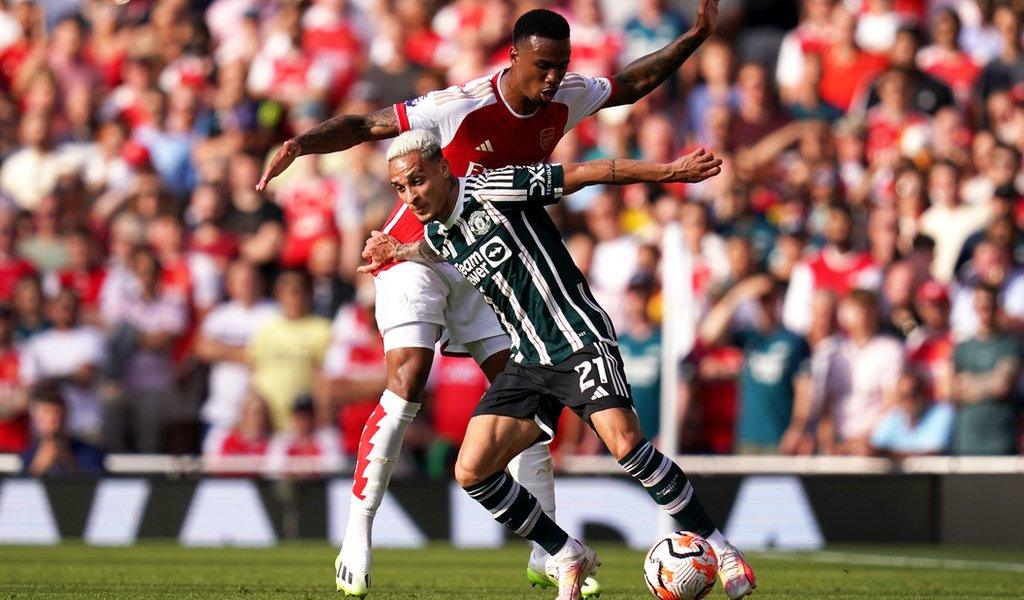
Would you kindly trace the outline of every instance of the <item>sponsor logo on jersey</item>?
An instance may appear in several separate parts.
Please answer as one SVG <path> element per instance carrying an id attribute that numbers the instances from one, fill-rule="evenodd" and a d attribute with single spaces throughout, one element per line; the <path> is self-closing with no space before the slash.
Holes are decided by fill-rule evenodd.
<path id="1" fill-rule="evenodd" d="M 459 272 L 473 285 L 477 285 L 491 274 L 498 267 L 512 257 L 512 253 L 505 241 L 499 238 L 492 238 L 484 243 L 480 248 L 472 253 L 465 259 L 455 265 Z"/>
<path id="2" fill-rule="evenodd" d="M 544 151 L 548 151 L 555 137 L 555 128 L 550 127 L 544 129 L 540 132 L 539 141 L 540 145 Z"/>
<path id="3" fill-rule="evenodd" d="M 527 167 L 527 171 L 529 175 L 529 181 L 528 196 L 542 196 L 547 195 L 548 191 L 552 188 L 551 171 L 546 165 L 540 164 Z"/>
<path id="4" fill-rule="evenodd" d="M 483 210 L 475 211 L 469 218 L 468 223 L 471 231 L 477 236 L 484 234 L 492 226 L 492 221 Z"/>
<path id="5" fill-rule="evenodd" d="M 494 152 L 493 146 L 490 140 L 486 140 L 486 141 L 474 148 L 478 151 L 483 152 Z"/>
<path id="6" fill-rule="evenodd" d="M 426 95 L 422 95 L 412 99 L 407 100 L 404 104 L 409 107 L 413 107 L 428 97 Z"/>

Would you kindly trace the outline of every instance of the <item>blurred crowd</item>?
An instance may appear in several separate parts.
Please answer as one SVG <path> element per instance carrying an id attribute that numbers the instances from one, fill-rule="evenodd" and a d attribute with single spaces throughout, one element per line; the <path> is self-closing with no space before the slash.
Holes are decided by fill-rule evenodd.
<path id="1" fill-rule="evenodd" d="M 497 70 L 506 64 L 513 20 L 528 8 L 547 7 L 565 14 L 572 27 L 573 71 L 603 77 L 685 33 L 695 5 L 691 0 L 212 0 L 1 0 L 0 10 L 0 452 L 23 453 L 26 471 L 53 474 L 101 469 L 100 451 L 270 457 L 349 457 L 385 383 L 382 344 L 373 321 L 373 279 L 355 274 L 364 240 L 392 208 L 381 145 L 364 145 L 333 155 L 302 157 L 263 193 L 254 190 L 266 158 L 286 139 L 337 113 L 364 113 Z M 701 184 L 587 189 L 552 208 L 575 258 L 614 319 L 643 427 L 653 437 L 659 430 L 661 320 L 669 305 L 692 321 L 695 341 L 679 371 L 681 451 L 717 453 L 1006 455 L 1021 452 L 1020 368 L 1024 330 L 1024 51 L 1019 0 L 722 0 L 719 30 L 671 80 L 637 105 L 601 111 L 567 135 L 553 153 L 554 163 L 615 156 L 667 161 L 699 145 L 725 159 L 724 174 Z M 443 476 L 486 381 L 471 360 L 438 356 L 423 414 L 405 442 L 420 469 Z M 588 428 L 567 415 L 555 447 L 558 456 L 600 452 Z M 663 235 L 679 230 L 686 260 L 665 270 L 661 260 Z M 693 290 L 686 308 L 663 300 L 665 278 L 685 278 Z"/>

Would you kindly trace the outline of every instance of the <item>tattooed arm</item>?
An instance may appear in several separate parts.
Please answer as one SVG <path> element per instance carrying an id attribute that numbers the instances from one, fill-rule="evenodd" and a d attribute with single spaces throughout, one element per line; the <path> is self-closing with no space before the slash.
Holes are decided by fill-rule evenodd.
<path id="1" fill-rule="evenodd" d="M 640 58 L 625 67 L 614 76 L 615 89 L 603 107 L 609 107 L 634 103 L 648 94 L 669 78 L 715 30 L 718 14 L 718 0 L 699 0 L 695 24 L 689 31 L 660 50 Z"/>
<path id="2" fill-rule="evenodd" d="M 563 195 L 568 195 L 584 187 L 601 184 L 610 185 L 624 185 L 643 182 L 660 183 L 686 182 L 692 184 L 720 174 L 722 161 L 711 153 L 701 148 L 670 163 L 660 163 L 636 160 L 620 159 L 597 160 L 580 163 L 563 164 Z"/>
<path id="3" fill-rule="evenodd" d="M 342 151 L 364 142 L 384 139 L 397 136 L 400 131 L 394 107 L 387 108 L 364 115 L 338 115 L 322 122 L 308 131 L 285 142 L 268 164 L 256 189 L 263 191 L 269 181 L 281 173 L 299 156 L 309 154 L 318 154 Z"/>
<path id="4" fill-rule="evenodd" d="M 425 240 L 406 244 L 400 244 L 397 239 L 387 234 L 374 231 L 365 246 L 362 255 L 368 264 L 361 266 L 356 270 L 361 273 L 371 273 L 385 265 L 397 261 L 409 261 L 423 263 L 436 263 L 444 261 L 443 257 L 436 253 Z"/>

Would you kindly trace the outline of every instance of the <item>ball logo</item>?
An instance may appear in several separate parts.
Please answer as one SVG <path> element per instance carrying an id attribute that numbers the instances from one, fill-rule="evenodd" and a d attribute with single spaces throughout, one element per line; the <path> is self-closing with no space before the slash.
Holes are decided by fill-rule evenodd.
<path id="1" fill-rule="evenodd" d="M 468 222 L 471 231 L 476 235 L 482 235 L 490 229 L 492 223 L 490 219 L 484 211 L 476 211 L 469 217 Z"/>
<path id="2" fill-rule="evenodd" d="M 499 238 L 493 238 L 484 244 L 481 248 L 481 252 L 485 260 L 493 267 L 497 267 L 509 259 L 512 255 L 511 251 L 504 241 Z"/>

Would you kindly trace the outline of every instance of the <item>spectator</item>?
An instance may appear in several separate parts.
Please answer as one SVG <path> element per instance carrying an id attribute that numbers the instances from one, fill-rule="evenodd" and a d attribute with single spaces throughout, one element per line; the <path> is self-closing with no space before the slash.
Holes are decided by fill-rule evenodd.
<path id="1" fill-rule="evenodd" d="M 630 384 L 637 414 L 643 431 L 648 439 L 657 439 L 660 423 L 662 339 L 660 328 L 652 321 L 649 311 L 654 282 L 650 275 L 638 274 L 630 281 L 625 298 L 624 325 L 619 333 L 619 347 L 626 376 Z"/>
<path id="2" fill-rule="evenodd" d="M 232 263 L 225 274 L 228 300 L 210 310 L 201 325 L 195 347 L 196 356 L 210 365 L 208 393 L 201 411 L 201 418 L 210 435 L 221 436 L 237 422 L 250 385 L 251 372 L 248 363 L 248 346 L 255 332 L 278 314 L 277 305 L 263 297 L 263 283 L 259 274 L 251 264 L 241 259 Z"/>
<path id="3" fill-rule="evenodd" d="M 948 449 L 953 431 L 955 412 L 952 406 L 946 403 L 931 403 L 921 381 L 913 371 L 908 371 L 899 377 L 896 385 L 895 404 L 871 433 L 871 447 L 875 453 L 895 457 L 945 454 Z"/>
<path id="4" fill-rule="evenodd" d="M 331 330 L 330 321 L 310 313 L 310 283 L 307 274 L 299 271 L 286 271 L 280 275 L 274 285 L 274 295 L 282 313 L 269 321 L 253 333 L 248 350 L 248 354 L 253 373 L 252 384 L 257 393 L 267 400 L 275 431 L 281 431 L 289 427 L 292 405 L 298 395 L 311 394 L 318 400 L 318 422 L 323 423 L 328 419 L 325 408 L 321 377 L 321 365 L 330 342 Z"/>
<path id="5" fill-rule="evenodd" d="M 865 52 L 856 46 L 854 34 L 857 20 L 844 5 L 837 4 L 831 14 L 831 27 L 832 37 L 829 44 L 822 52 L 821 96 L 824 101 L 844 111 L 849 110 L 861 88 L 869 82 L 873 76 L 885 68 L 887 60 Z"/>
<path id="6" fill-rule="evenodd" d="M 935 258 L 932 267 L 932 275 L 941 282 L 947 283 L 951 281 L 957 257 L 964 243 L 973 232 L 984 227 L 991 215 L 991 208 L 986 205 L 968 205 L 961 202 L 959 169 L 953 164 L 948 162 L 939 162 L 932 166 L 929 172 L 928 194 L 932 205 L 920 218 L 920 231 L 936 241 Z"/>
<path id="7" fill-rule="evenodd" d="M 44 310 L 44 298 L 39 277 L 33 273 L 22 277 L 16 283 L 12 297 L 12 305 L 16 319 L 14 334 L 14 340 L 19 343 L 24 343 L 33 336 L 48 329 L 50 325 Z"/>
<path id="8" fill-rule="evenodd" d="M 68 259 L 64 267 L 51 274 L 46 283 L 47 294 L 52 296 L 62 291 L 72 291 L 79 302 L 85 321 L 93 321 L 100 302 L 100 293 L 107 276 L 107 269 L 99 264 L 100 250 L 94 242 L 93 235 L 83 227 L 78 227 L 65 237 Z"/>
<path id="9" fill-rule="evenodd" d="M 8 306 L 0 304 L 0 452 L 20 453 L 26 449 L 29 443 L 30 436 L 27 395 L 20 382 L 20 353 L 17 347 L 12 344 L 13 316 Z"/>
<path id="10" fill-rule="evenodd" d="M 954 344 L 950 327 L 950 301 L 945 287 L 932 279 L 918 286 L 915 295 L 915 311 L 921 321 L 918 327 L 910 333 L 907 340 L 908 364 L 920 380 L 923 393 L 933 402 L 949 400 L 952 381 L 952 357 Z"/>
<path id="11" fill-rule="evenodd" d="M 160 288 L 161 267 L 154 251 L 147 247 L 137 247 L 130 254 L 131 279 L 104 299 L 101 309 L 101 319 L 108 331 L 108 341 L 113 377 L 120 382 L 122 394 L 110 404 L 104 423 L 109 448 L 120 450 L 126 446 L 126 438 L 131 437 L 137 450 L 150 453 L 158 452 L 164 447 L 164 430 L 174 411 L 177 400 L 176 371 L 172 353 L 175 345 L 188 326 L 187 306 L 180 296 L 163 292 Z"/>
<path id="12" fill-rule="evenodd" d="M 311 276 L 312 294 L 312 311 L 315 315 L 326 318 L 333 318 L 342 306 L 351 302 L 354 296 L 354 290 L 351 284 L 339 276 L 339 246 L 336 240 L 330 237 L 325 237 L 314 242 L 310 250 L 306 267 Z"/>
<path id="13" fill-rule="evenodd" d="M 933 43 L 919 50 L 916 60 L 918 67 L 924 72 L 942 81 L 953 90 L 958 106 L 968 106 L 971 102 L 971 96 L 981 70 L 968 54 L 960 48 L 959 43 L 961 32 L 961 21 L 955 10 L 946 8 L 940 10 L 933 19 L 932 33 Z"/>
<path id="14" fill-rule="evenodd" d="M 0 169 L 0 192 L 12 199 L 21 209 L 32 210 L 37 206 L 41 199 L 54 190 L 61 167 L 58 153 L 54 150 L 51 138 L 51 115 L 38 111 L 23 115 L 19 128 L 19 138 L 21 147 L 5 158 Z"/>
<path id="15" fill-rule="evenodd" d="M 1021 35 L 1020 16 L 1010 4 L 1001 3 L 994 8 L 992 23 L 1000 38 L 1000 51 L 984 68 L 978 81 L 978 92 L 983 99 L 987 99 L 994 92 L 1010 88 L 1020 97 L 1020 89 L 1024 80 L 1024 54 L 1021 50 Z"/>
<path id="16" fill-rule="evenodd" d="M 270 473 L 291 478 L 319 478 L 327 470 L 340 468 L 340 443 L 334 430 L 328 427 L 318 428 L 313 397 L 306 395 L 299 395 L 290 410 L 289 425 L 273 435 L 267 450 L 267 467 Z M 294 459 L 307 459 L 300 463 Z"/>
<path id="17" fill-rule="evenodd" d="M 824 395 L 822 413 L 818 429 L 818 445 L 824 454 L 867 454 L 870 450 L 870 437 L 875 428 L 894 403 L 895 386 L 904 365 L 904 348 L 896 339 L 878 334 L 877 300 L 873 293 L 865 290 L 856 290 L 840 302 L 838 316 L 839 324 L 845 334 L 828 357 L 824 379 L 819 386 Z"/>
<path id="18" fill-rule="evenodd" d="M 341 449 L 346 456 L 354 457 L 357 452 L 361 433 L 366 422 L 377 406 L 377 402 L 386 382 L 386 364 L 384 360 L 383 341 L 375 326 L 372 288 L 364 284 L 354 303 L 345 306 L 338 311 L 332 325 L 332 339 L 324 360 L 323 373 L 332 405 L 337 405 L 337 423 L 341 438 Z M 445 418 L 458 419 L 458 410 L 449 410 L 455 408 L 436 397 L 442 404 L 432 403 L 435 414 L 443 413 Z M 479 398 L 479 395 L 470 394 L 453 399 L 467 405 L 466 398 Z M 481 370 L 470 361 L 470 366 L 479 374 Z M 437 371 L 433 371 L 435 382 L 440 375 Z M 461 438 L 452 442 L 461 442 Z"/>
<path id="19" fill-rule="evenodd" d="M 216 460 L 221 458 L 240 457 L 261 458 L 266 455 L 271 437 L 271 430 L 268 411 L 265 401 L 257 395 L 249 391 L 243 401 L 234 422 L 229 428 L 212 430 L 203 441 L 203 456 Z"/>
<path id="20" fill-rule="evenodd" d="M 973 301 L 979 324 L 977 334 L 956 345 L 953 356 L 955 374 L 952 389 L 952 398 L 958 407 L 953 439 L 953 453 L 959 455 L 998 455 L 1013 454 L 1018 451 L 1016 434 L 1017 408 L 1012 394 L 1020 369 L 1020 340 L 1005 333 L 998 323 L 998 290 L 988 286 L 979 286 L 973 289 Z"/>
<path id="21" fill-rule="evenodd" d="M 103 334 L 93 326 L 82 324 L 80 317 L 80 304 L 74 292 L 65 290 L 47 302 L 47 315 L 52 327 L 27 340 L 21 355 L 21 376 L 23 384 L 30 387 L 48 381 L 57 386 L 66 408 L 68 432 L 77 438 L 99 444 L 102 436 L 100 385 L 100 377 L 107 360 Z"/>
<path id="22" fill-rule="evenodd" d="M 783 324 L 791 331 L 802 334 L 807 333 L 810 323 L 807 308 L 811 303 L 811 299 L 815 292 L 821 290 L 828 291 L 842 298 L 855 289 L 875 289 L 880 285 L 881 273 L 868 253 L 855 250 L 853 246 L 854 225 L 851 213 L 845 205 L 834 204 L 828 208 L 825 230 L 826 245 L 814 255 L 797 264 L 792 273 L 783 308 Z"/>
<path id="23" fill-rule="evenodd" d="M 101 475 L 104 471 L 104 455 L 99 449 L 71 435 L 66 426 L 67 410 L 56 386 L 43 384 L 31 390 L 30 403 L 33 437 L 30 447 L 22 455 L 22 468 L 24 473 L 31 476 L 52 478 L 89 475 Z"/>
<path id="24" fill-rule="evenodd" d="M 740 405 L 735 450 L 741 454 L 788 453 L 808 454 L 813 448 L 813 438 L 810 434 L 811 383 L 809 373 L 810 349 L 802 338 L 784 328 L 781 323 L 781 294 L 776 282 L 767 275 L 753 275 L 738 283 L 715 307 L 701 324 L 700 337 L 704 343 L 715 344 L 724 339 L 743 350 L 744 358 L 740 379 Z M 738 307 L 748 302 L 756 306 L 753 326 L 736 326 L 734 319 Z"/>

